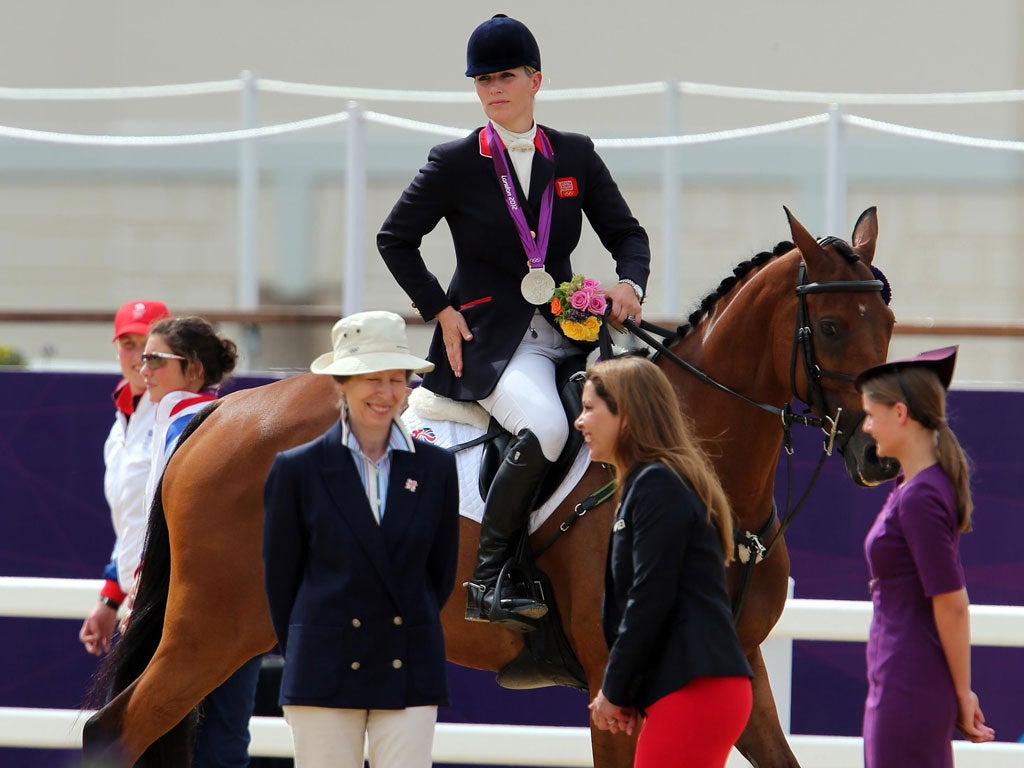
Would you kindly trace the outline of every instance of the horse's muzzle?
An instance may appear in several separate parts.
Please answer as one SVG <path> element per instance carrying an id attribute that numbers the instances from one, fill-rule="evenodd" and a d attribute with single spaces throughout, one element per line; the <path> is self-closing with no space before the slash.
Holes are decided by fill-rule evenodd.
<path id="1" fill-rule="evenodd" d="M 877 452 L 877 446 L 875 440 L 859 428 L 844 446 L 843 455 L 848 474 L 858 485 L 868 487 L 877 485 L 895 477 L 899 469 L 899 463 L 893 459 L 880 457 Z"/>

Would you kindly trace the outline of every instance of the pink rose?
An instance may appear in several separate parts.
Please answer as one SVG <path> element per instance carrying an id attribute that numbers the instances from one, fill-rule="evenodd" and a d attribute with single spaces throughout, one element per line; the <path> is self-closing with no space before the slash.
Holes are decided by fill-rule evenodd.
<path id="1" fill-rule="evenodd" d="M 582 290 L 574 292 L 570 298 L 570 305 L 575 309 L 583 311 L 587 309 L 590 302 L 590 297 L 588 293 Z"/>
<path id="2" fill-rule="evenodd" d="M 601 286 L 599 281 L 591 278 L 585 278 L 582 282 L 581 289 L 593 293 L 599 291 Z"/>
<path id="3" fill-rule="evenodd" d="M 599 316 L 603 315 L 607 307 L 607 302 L 605 296 L 601 293 L 594 293 L 590 299 L 588 308 L 591 313 Z"/>

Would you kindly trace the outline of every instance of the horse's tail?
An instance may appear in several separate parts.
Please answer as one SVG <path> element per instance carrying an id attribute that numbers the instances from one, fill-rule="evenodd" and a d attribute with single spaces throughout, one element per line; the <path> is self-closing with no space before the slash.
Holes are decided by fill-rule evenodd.
<path id="1" fill-rule="evenodd" d="M 111 700 L 138 679 L 154 655 L 162 635 L 169 588 L 171 555 L 168 528 L 162 500 L 162 477 L 149 512 L 145 544 L 128 629 L 106 656 L 94 677 L 89 694 L 89 703 L 98 707 Z M 148 768 L 174 768 L 182 765 L 181 754 L 191 755 L 198 707 L 146 750 L 142 763 Z M 175 447 L 175 452 L 220 404 L 216 401 L 193 418 L 182 433 Z"/>

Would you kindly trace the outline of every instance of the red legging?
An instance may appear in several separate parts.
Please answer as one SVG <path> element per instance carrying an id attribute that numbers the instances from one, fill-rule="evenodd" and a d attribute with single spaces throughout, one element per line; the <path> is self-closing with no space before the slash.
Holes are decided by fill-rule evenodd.
<path id="1" fill-rule="evenodd" d="M 634 768 L 724 768 L 732 747 L 746 725 L 752 706 L 752 691 L 750 678 L 739 677 L 699 677 L 680 689 L 659 699 L 647 708 L 637 743 Z"/>

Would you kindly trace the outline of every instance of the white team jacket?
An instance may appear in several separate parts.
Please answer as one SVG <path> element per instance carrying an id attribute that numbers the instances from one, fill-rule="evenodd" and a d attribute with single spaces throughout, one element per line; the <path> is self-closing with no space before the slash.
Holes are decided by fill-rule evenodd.
<path id="1" fill-rule="evenodd" d="M 141 542 L 136 546 L 127 544 L 144 537 L 149 508 L 145 503 L 145 491 L 153 456 L 152 444 L 156 407 L 143 393 L 130 420 L 119 410 L 104 446 L 104 490 L 117 540 L 114 548 L 119 586 L 126 594 L 131 591 L 141 551 Z"/>

